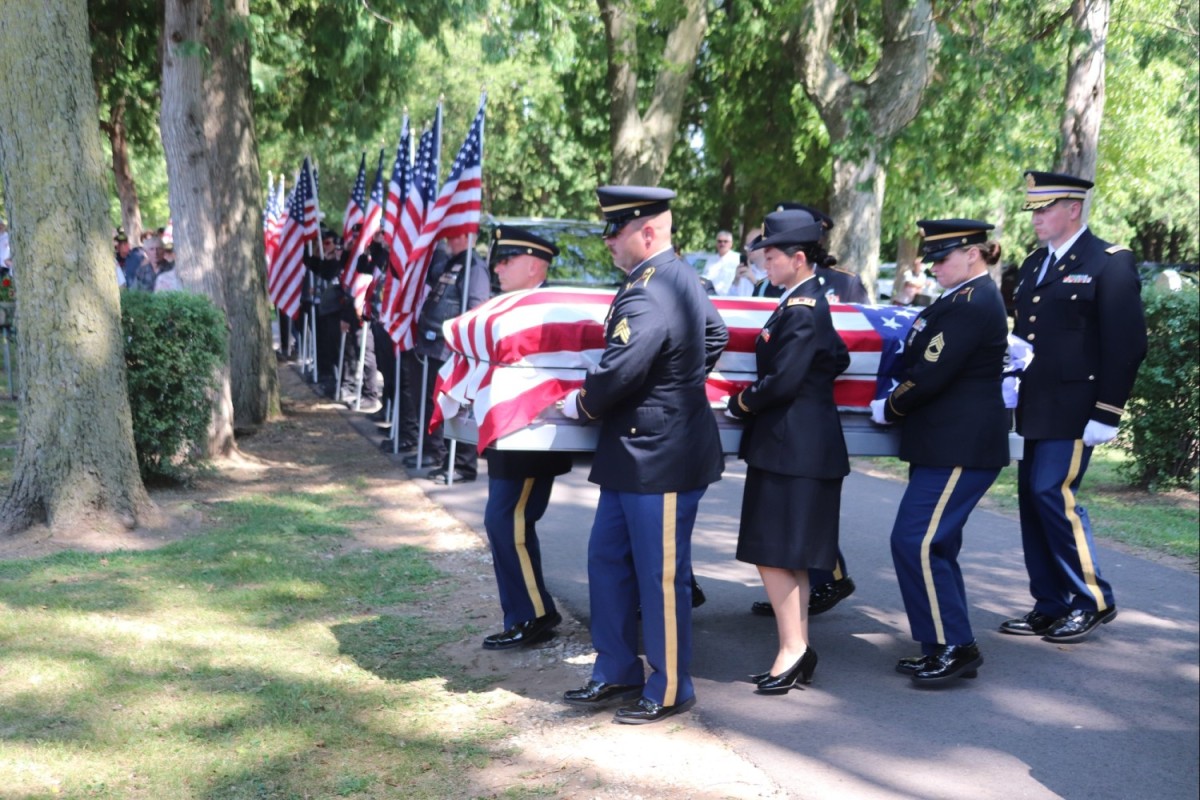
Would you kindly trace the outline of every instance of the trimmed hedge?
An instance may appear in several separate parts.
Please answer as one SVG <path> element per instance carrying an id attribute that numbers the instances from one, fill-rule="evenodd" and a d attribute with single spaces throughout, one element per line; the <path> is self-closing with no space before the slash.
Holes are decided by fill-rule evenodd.
<path id="1" fill-rule="evenodd" d="M 1149 286 L 1142 294 L 1148 330 L 1148 354 L 1140 368 L 1129 403 L 1124 435 L 1131 446 L 1133 459 L 1125 464 L 1124 474 L 1133 484 L 1153 490 L 1192 486 L 1196 478 L 1200 453 L 1200 296 L 1196 284 L 1189 282 L 1178 292 Z"/>
<path id="2" fill-rule="evenodd" d="M 135 446 L 143 479 L 163 478 L 184 482 L 199 463 L 199 444 L 204 443 L 211 418 L 213 393 L 217 386 L 217 371 L 227 352 L 227 328 L 224 316 L 206 296 L 184 292 L 153 293 L 122 291 L 122 326 L 125 338 L 125 355 Z"/>

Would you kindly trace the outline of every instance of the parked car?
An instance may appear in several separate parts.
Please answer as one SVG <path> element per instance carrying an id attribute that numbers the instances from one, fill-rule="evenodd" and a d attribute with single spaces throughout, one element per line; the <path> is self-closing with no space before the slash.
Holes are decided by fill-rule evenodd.
<path id="1" fill-rule="evenodd" d="M 477 257 L 486 261 L 494 227 L 512 225 L 523 228 L 554 243 L 560 249 L 560 253 L 551 264 L 548 273 L 548 281 L 555 286 L 595 288 L 617 288 L 625 277 L 615 266 L 601 236 L 604 223 L 596 221 L 526 217 L 497 217 L 483 215 L 476 247 Z M 498 279 L 492 274 L 493 293 L 499 293 Z"/>

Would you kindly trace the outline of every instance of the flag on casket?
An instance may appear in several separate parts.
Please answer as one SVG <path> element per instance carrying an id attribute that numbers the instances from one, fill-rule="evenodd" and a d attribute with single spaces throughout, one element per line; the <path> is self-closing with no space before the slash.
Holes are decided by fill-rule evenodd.
<path id="1" fill-rule="evenodd" d="M 582 384 L 588 368 L 599 362 L 605 345 L 603 325 L 615 292 L 600 290 L 553 288 L 515 292 L 499 296 L 445 323 L 444 331 L 451 355 L 440 372 L 435 389 L 438 401 L 432 425 L 457 414 L 461 407 L 469 404 L 478 429 L 479 448 L 534 422 L 539 415 Z M 838 304 L 831 307 L 834 324 L 850 350 L 851 365 L 835 384 L 835 399 L 842 410 L 867 411 L 871 400 L 885 395 L 896 384 L 904 338 L 916 313 L 904 308 Z M 723 408 L 728 397 L 755 380 L 754 342 L 777 303 L 774 299 L 744 298 L 713 298 L 714 303 L 729 329 L 730 341 L 707 382 L 708 397 L 715 407 Z"/>

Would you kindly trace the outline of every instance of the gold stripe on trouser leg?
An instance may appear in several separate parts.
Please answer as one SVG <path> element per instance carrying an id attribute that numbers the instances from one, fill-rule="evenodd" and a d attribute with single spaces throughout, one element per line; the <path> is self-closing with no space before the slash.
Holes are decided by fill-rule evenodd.
<path id="1" fill-rule="evenodd" d="M 921 566 L 931 613 L 938 645 L 946 645 L 943 625 L 930 560 L 930 548 L 946 506 L 961 475 L 962 467 L 956 467 L 952 472 L 941 495 L 921 544 Z"/>
<path id="2" fill-rule="evenodd" d="M 526 544 L 526 528 L 525 513 L 527 504 L 535 482 L 535 478 L 527 478 L 524 482 L 519 500 L 513 513 L 514 535 L 514 544 L 521 568 L 526 588 L 533 606 L 536 617 L 541 617 L 545 615 L 545 609 L 540 592 L 537 586 L 531 560 Z"/>
<path id="3" fill-rule="evenodd" d="M 678 638 L 675 595 L 676 537 L 676 518 L 677 494 L 673 492 L 663 495 L 662 546 L 663 554 L 662 587 L 663 603 L 664 645 L 666 686 L 662 703 L 665 707 L 675 705 L 678 688 Z"/>
<path id="4" fill-rule="evenodd" d="M 1076 502 L 1071 486 L 1078 477 L 1082 461 L 1083 441 L 1079 439 L 1074 441 L 1070 467 L 1061 487 L 1064 506 L 1064 513 L 1071 526 L 1084 580 L 1089 592 L 1095 600 L 1098 612 L 1106 610 L 1107 606 L 1097 581 L 1095 563 L 1087 540 L 1082 521 L 1076 510 Z"/>

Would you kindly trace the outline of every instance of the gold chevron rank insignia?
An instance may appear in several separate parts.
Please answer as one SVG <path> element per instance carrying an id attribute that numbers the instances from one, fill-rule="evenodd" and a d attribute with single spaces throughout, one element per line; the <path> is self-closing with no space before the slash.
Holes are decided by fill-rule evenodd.
<path id="1" fill-rule="evenodd" d="M 613 329 L 612 339 L 619 341 L 623 344 L 627 344 L 631 336 L 631 330 L 626 318 L 622 318 Z"/>
<path id="2" fill-rule="evenodd" d="M 944 334 L 938 333 L 929 343 L 924 353 L 925 360 L 932 362 L 937 362 L 944 346 Z"/>

